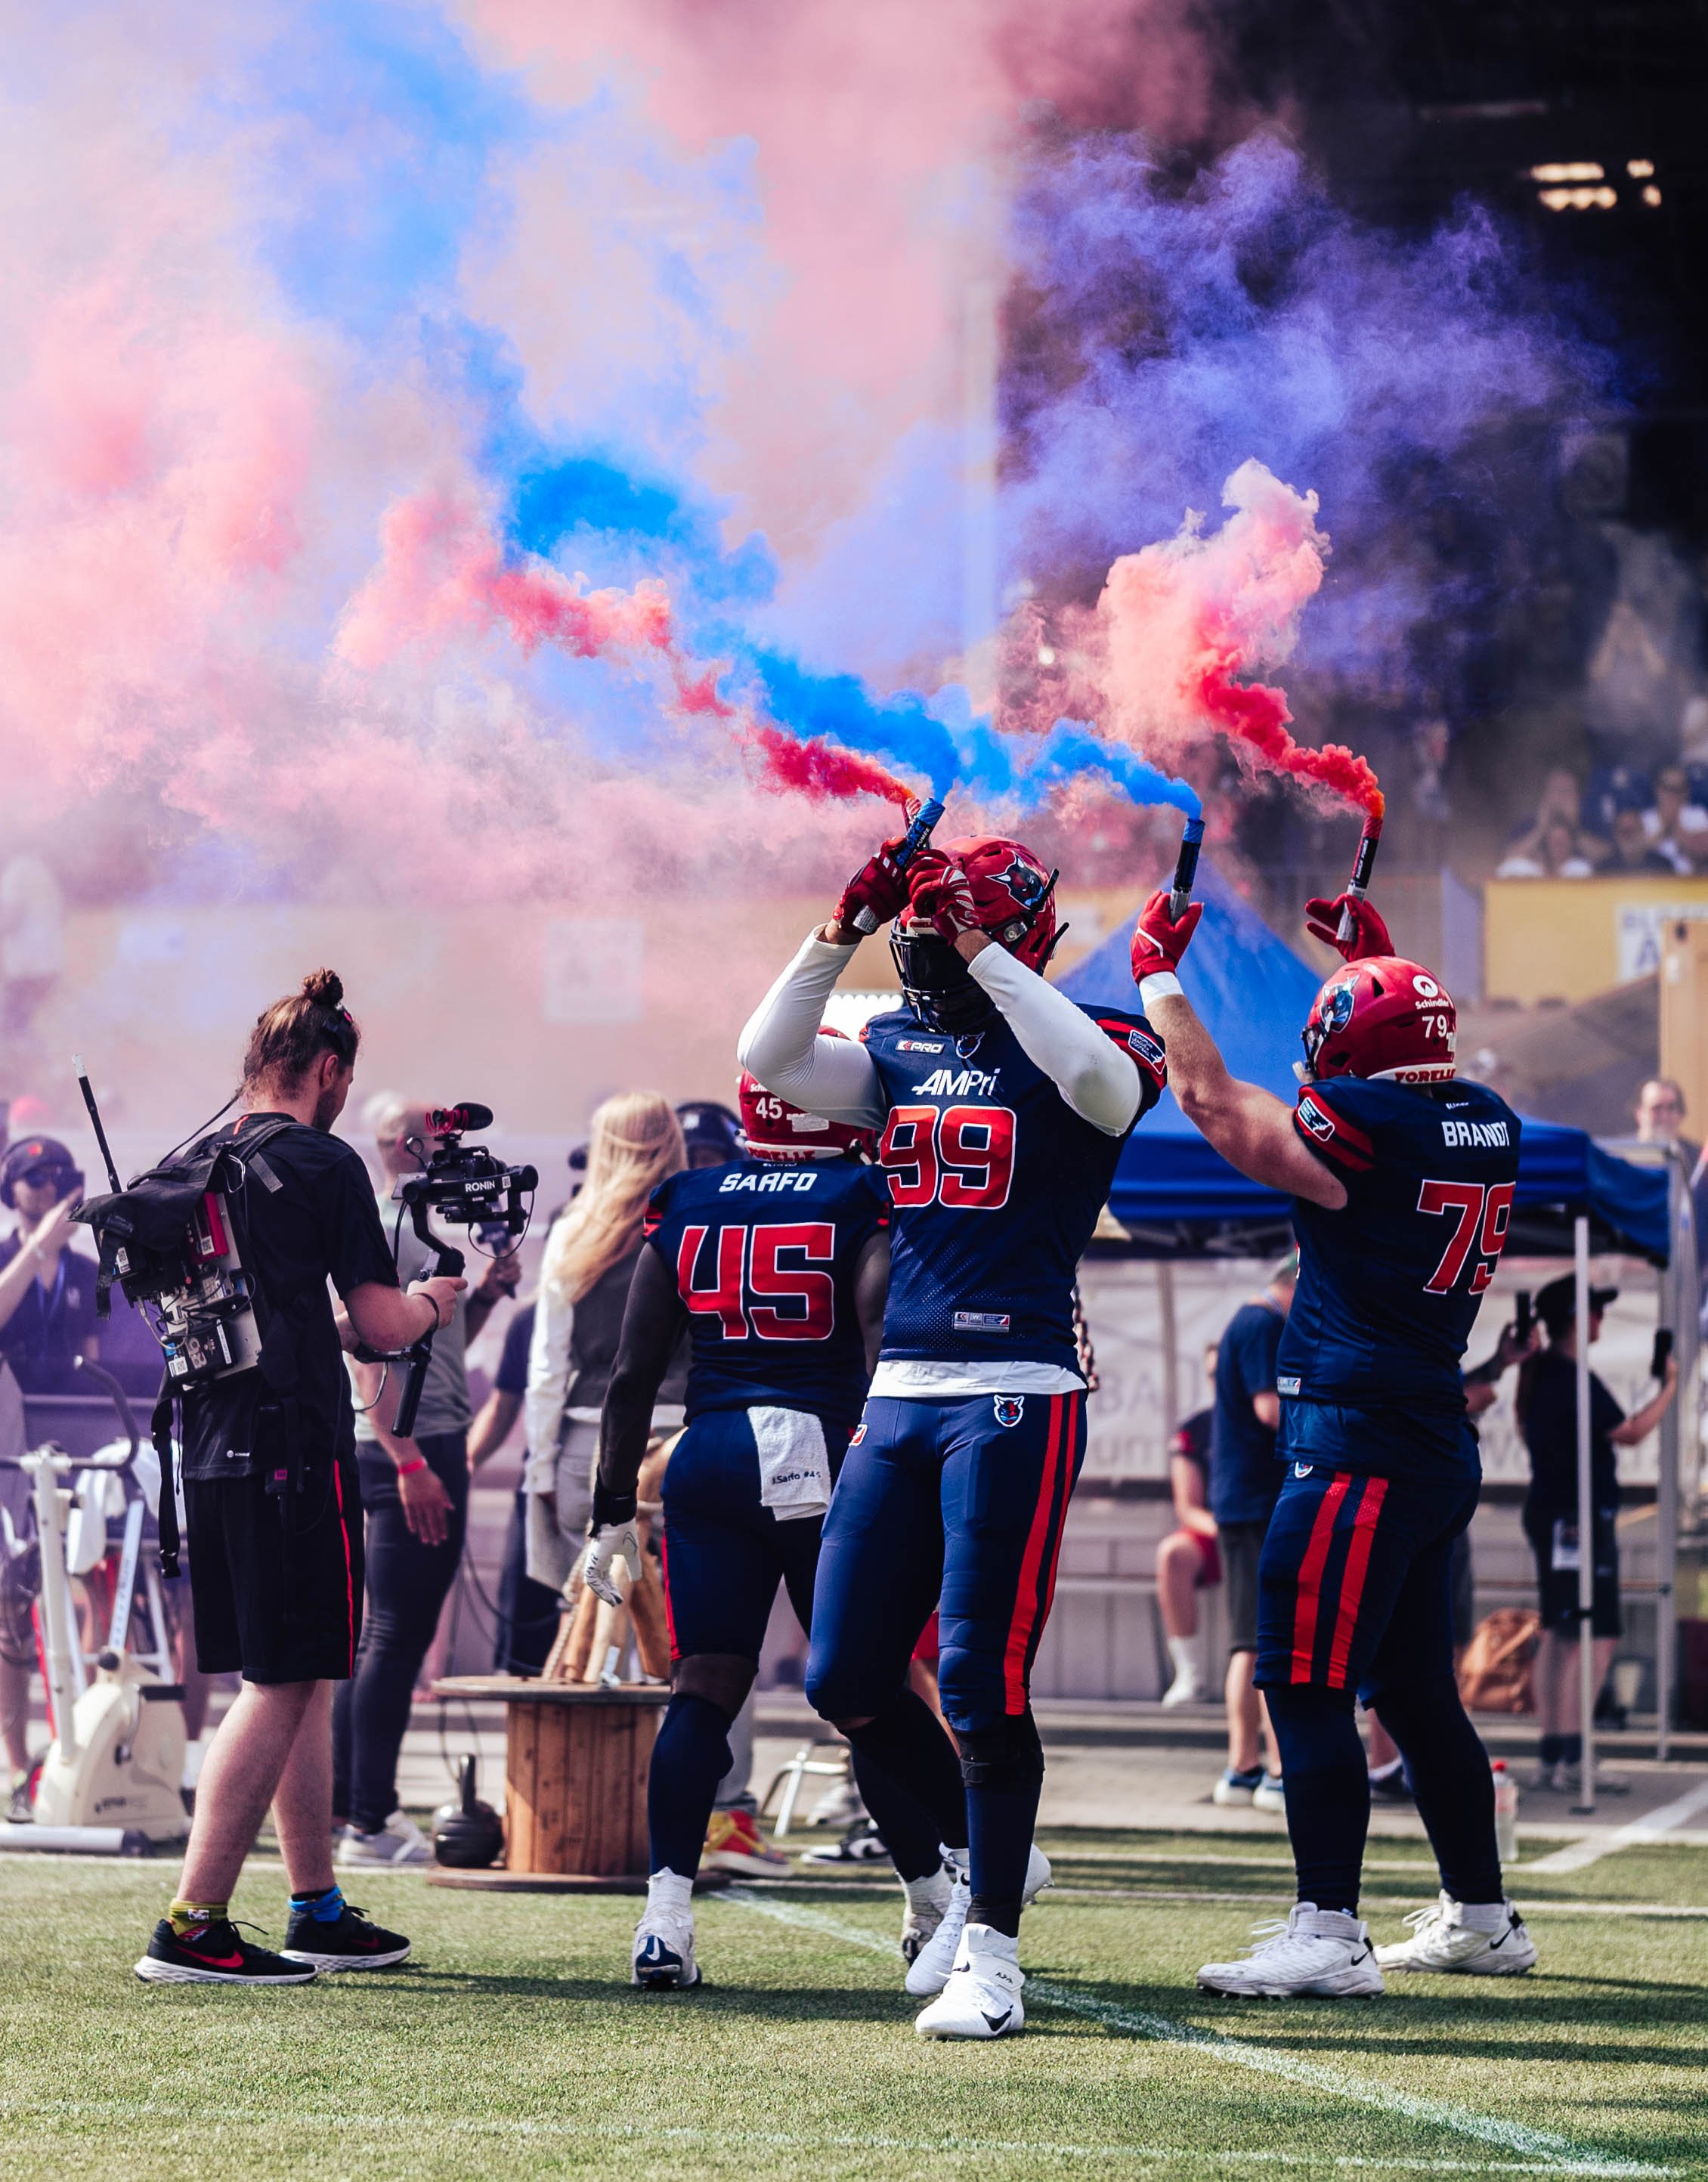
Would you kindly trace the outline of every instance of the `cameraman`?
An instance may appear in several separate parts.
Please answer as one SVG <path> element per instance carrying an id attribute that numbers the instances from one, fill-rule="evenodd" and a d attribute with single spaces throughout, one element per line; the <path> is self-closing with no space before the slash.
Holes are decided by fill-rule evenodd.
<path id="1" fill-rule="evenodd" d="M 334 1813 L 348 1819 L 334 1856 L 340 1869 L 425 1864 L 432 1854 L 425 1836 L 398 1807 L 395 1772 L 417 1677 L 459 1565 L 465 1533 L 469 1477 L 467 1436 L 472 1414 L 465 1357 L 496 1304 L 514 1293 L 522 1265 L 514 1253 L 490 1258 L 478 1287 L 461 1297 L 427 1364 L 413 1437 L 400 1439 L 388 1427 L 397 1402 L 396 1377 L 387 1386 L 381 1366 L 351 1360 L 359 1405 L 355 1427 L 365 1526 L 366 1613 L 353 1675 L 338 1691 L 334 1707 Z M 428 1166 L 428 1107 L 393 1099 L 375 1117 L 375 1146 L 384 1180 L 379 1207 L 404 1285 L 432 1275 L 437 1253 L 421 1241 L 401 1205 L 401 1181 Z"/>
<path id="2" fill-rule="evenodd" d="M 410 1944 L 345 1904 L 332 1873 L 332 1684 L 351 1674 L 362 1619 L 362 1542 L 351 1398 L 327 1282 L 337 1287 L 357 1336 L 377 1349 L 402 1349 L 450 1322 L 462 1281 L 431 1277 L 402 1293 L 362 1160 L 330 1132 L 348 1096 L 360 1038 L 334 974 L 321 969 L 257 1018 L 244 1061 L 243 1116 L 225 1134 L 239 1141 L 249 1124 L 275 1116 L 297 1124 L 269 1138 L 243 1193 L 246 1268 L 267 1307 L 267 1325 L 290 1327 L 295 1356 L 266 1378 L 258 1368 L 186 1388 L 182 1397 L 183 1472 L 198 1664 L 206 1674 L 241 1670 L 244 1686 L 218 1728 L 202 1767 L 180 1891 L 135 1969 L 146 1982 L 304 1983 L 321 1967 L 370 1969 L 403 1960 Z M 229 1897 L 269 1805 L 291 1890 L 287 1945 L 282 1955 L 253 1945 L 229 1919 Z M 263 1406 L 284 1422 L 279 1453 L 254 1459 Z"/>

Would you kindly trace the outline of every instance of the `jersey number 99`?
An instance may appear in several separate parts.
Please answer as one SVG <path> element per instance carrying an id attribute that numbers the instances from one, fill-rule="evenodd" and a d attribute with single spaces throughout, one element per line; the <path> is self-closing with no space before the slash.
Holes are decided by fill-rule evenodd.
<path id="1" fill-rule="evenodd" d="M 930 1106 L 898 1106 L 891 1110 L 880 1146 L 880 1160 L 897 1207 L 923 1206 L 935 1202 L 951 1209 L 998 1210 L 1008 1203 L 1014 1169 L 1016 1118 L 1012 1109 L 998 1106 L 959 1105 L 939 1110 Z"/>
<path id="2" fill-rule="evenodd" d="M 710 1254 L 703 1249 L 710 1229 L 690 1225 L 682 1234 L 677 1271 L 678 1292 L 690 1313 L 717 1316 L 726 1340 L 824 1341 L 835 1331 L 835 1228 L 829 1221 L 720 1227 Z M 703 1254 L 710 1256 L 712 1286 L 694 1285 Z"/>
<path id="3" fill-rule="evenodd" d="M 1463 1289 L 1478 1295 L 1488 1289 L 1506 1238 L 1515 1188 L 1512 1182 L 1488 1185 L 1426 1179 L 1422 1185 L 1417 1210 L 1423 1214 L 1453 1215 L 1456 1222 L 1450 1242 L 1433 1275 L 1424 1284 L 1426 1293 L 1444 1294 Z"/>

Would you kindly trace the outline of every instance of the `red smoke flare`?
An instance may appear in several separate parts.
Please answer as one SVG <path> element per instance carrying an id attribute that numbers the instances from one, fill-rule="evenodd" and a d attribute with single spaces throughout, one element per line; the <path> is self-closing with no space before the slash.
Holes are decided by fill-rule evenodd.
<path id="1" fill-rule="evenodd" d="M 816 800 L 826 797 L 844 798 L 868 793 L 906 806 L 914 793 L 875 760 L 845 750 L 819 739 L 799 741 L 769 723 L 755 720 L 745 730 L 744 739 L 763 754 L 768 773 L 779 787 L 799 790 Z"/>
<path id="2" fill-rule="evenodd" d="M 1300 745 L 1287 730 L 1292 717 L 1282 690 L 1261 683 L 1243 684 L 1236 680 L 1229 649 L 1213 650 L 1199 675 L 1196 695 L 1205 712 L 1226 732 L 1256 751 L 1269 766 L 1333 789 L 1380 822 L 1385 811 L 1385 799 L 1371 765 L 1345 745 L 1332 743 L 1318 749 Z"/>

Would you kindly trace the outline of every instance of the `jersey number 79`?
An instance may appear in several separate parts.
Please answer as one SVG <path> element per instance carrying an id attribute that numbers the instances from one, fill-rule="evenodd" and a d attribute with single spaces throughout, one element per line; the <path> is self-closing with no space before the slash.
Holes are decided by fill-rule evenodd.
<path id="1" fill-rule="evenodd" d="M 1452 1215 L 1457 1221 L 1441 1260 L 1424 1286 L 1425 1293 L 1444 1294 L 1461 1288 L 1479 1295 L 1489 1288 L 1506 1238 L 1515 1188 L 1513 1182 L 1490 1184 L 1426 1180 L 1422 1183 L 1417 1210 L 1423 1214 Z"/>
<path id="2" fill-rule="evenodd" d="M 794 1222 L 685 1228 L 680 1242 L 677 1270 L 678 1293 L 689 1312 L 716 1316 L 727 1340 L 823 1341 L 835 1331 L 835 1228 L 830 1222 Z M 695 1285 L 705 1257 L 713 1284 Z M 712 1232 L 716 1238 L 710 1252 L 703 1247 Z"/>

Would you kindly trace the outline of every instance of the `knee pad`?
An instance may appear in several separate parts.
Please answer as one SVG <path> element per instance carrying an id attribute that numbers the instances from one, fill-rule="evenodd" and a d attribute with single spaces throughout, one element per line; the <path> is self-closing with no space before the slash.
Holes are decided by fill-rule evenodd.
<path id="1" fill-rule="evenodd" d="M 672 1688 L 677 1693 L 694 1696 L 716 1707 L 732 1723 L 741 1710 L 757 1674 L 756 1663 L 739 1654 L 691 1654 L 677 1660 L 672 1670 Z"/>
<path id="2" fill-rule="evenodd" d="M 956 1732 L 964 1782 L 968 1788 L 1022 1788 L 1041 1783 L 1045 1771 L 1043 1752 L 1031 1709 L 1018 1716 L 1005 1716 L 992 1725 Z"/>

